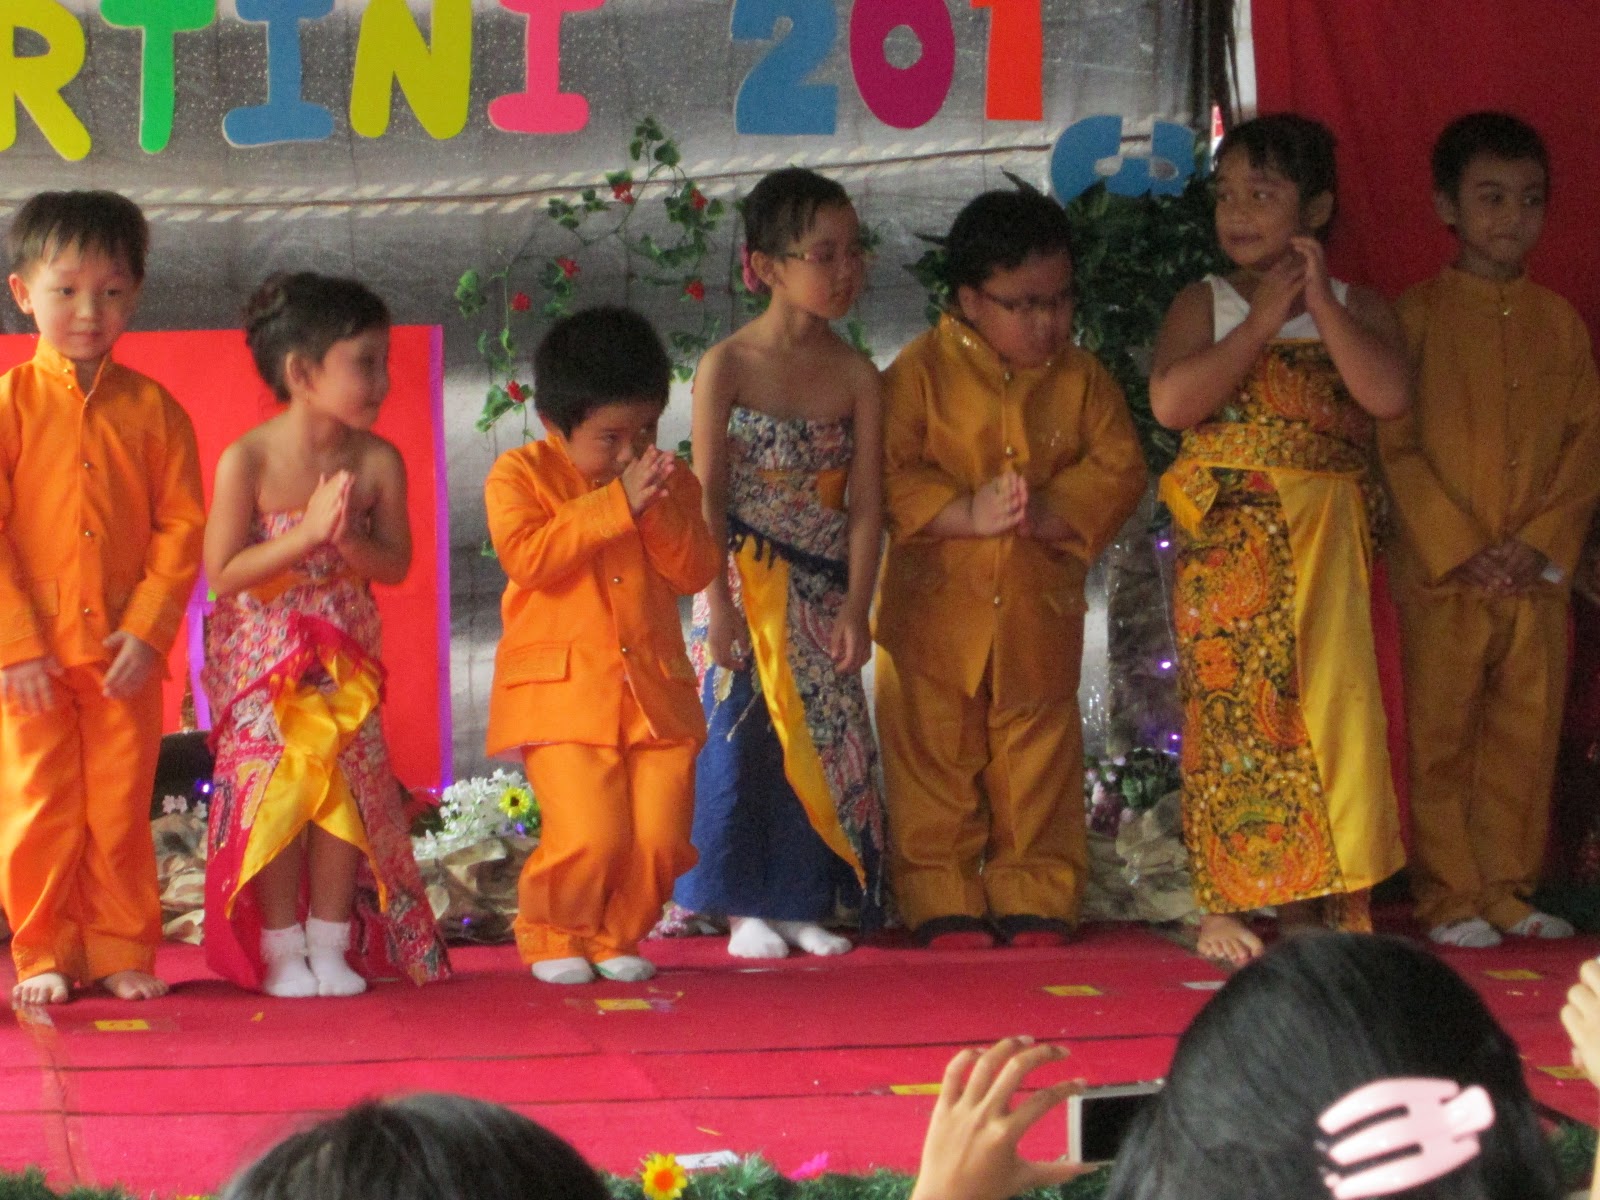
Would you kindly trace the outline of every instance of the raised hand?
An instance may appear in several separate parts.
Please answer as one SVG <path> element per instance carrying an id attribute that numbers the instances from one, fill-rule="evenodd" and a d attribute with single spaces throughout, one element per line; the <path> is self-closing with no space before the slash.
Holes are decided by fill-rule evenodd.
<path id="1" fill-rule="evenodd" d="M 1338 301 L 1332 289 L 1326 262 L 1325 250 L 1320 240 L 1312 236 L 1298 236 L 1291 238 L 1290 244 L 1293 251 L 1301 260 L 1304 272 L 1304 301 L 1307 308 L 1314 313 L 1325 310 L 1325 306 L 1337 305 Z"/>
<path id="2" fill-rule="evenodd" d="M 658 501 L 665 493 L 667 480 L 676 468 L 678 460 L 675 455 L 661 450 L 654 446 L 649 446 L 624 469 L 619 476 L 632 513 L 636 517 Z"/>
<path id="3" fill-rule="evenodd" d="M 1041 1065 L 1065 1059 L 1067 1051 L 1051 1046 L 1034 1044 L 1030 1038 L 1006 1038 L 981 1053 L 966 1049 L 948 1063 L 927 1133 L 918 1174 L 910 1200 L 1002 1200 L 1033 1189 L 1060 1184 L 1093 1168 L 1064 1162 L 1032 1162 L 1021 1158 L 1017 1146 L 1025 1133 L 1047 1113 L 1083 1086 L 1079 1080 L 1040 1089 L 1013 1106 L 1012 1102 L 1029 1073 Z"/>
<path id="4" fill-rule="evenodd" d="M 1250 307 L 1250 319 L 1255 320 L 1273 334 L 1303 309 L 1308 273 L 1306 258 L 1301 254 L 1292 250 L 1284 255 L 1261 275 L 1251 296 Z"/>
<path id="5" fill-rule="evenodd" d="M 348 517 L 347 510 L 353 475 L 347 470 L 340 470 L 331 476 L 322 475 L 307 504 L 301 527 L 313 546 L 319 546 L 334 541 L 343 534 Z"/>

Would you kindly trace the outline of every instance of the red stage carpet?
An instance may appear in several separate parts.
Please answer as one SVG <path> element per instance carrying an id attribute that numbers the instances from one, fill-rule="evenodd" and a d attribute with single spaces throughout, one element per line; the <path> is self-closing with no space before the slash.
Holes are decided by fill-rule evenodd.
<path id="1" fill-rule="evenodd" d="M 169 1196 L 211 1191 L 238 1165 L 302 1122 L 368 1095 L 419 1089 L 460 1091 L 511 1105 L 557 1130 L 603 1167 L 628 1173 L 648 1151 L 761 1153 L 788 1170 L 826 1150 L 831 1170 L 914 1169 L 934 1085 L 954 1048 L 1021 1032 L 1068 1045 L 1073 1053 L 1061 1076 L 1111 1083 L 1160 1076 L 1179 1032 L 1223 977 L 1175 944 L 1140 928 L 1099 927 L 1069 949 L 933 955 L 911 949 L 868 947 L 836 960 L 801 957 L 757 968 L 727 958 L 720 938 L 651 943 L 662 972 L 651 984 L 552 988 L 528 979 L 510 947 L 457 949 L 457 980 L 426 989 L 387 983 L 354 1000 L 271 1001 L 208 979 L 197 948 L 167 947 L 160 968 L 177 986 L 169 997 L 141 1006 L 92 997 L 50 1012 L 50 1024 L 11 1023 L 0 1036 L 0 1169 L 44 1166 L 53 1183 L 124 1184 L 136 1193 Z M 1600 948 L 1593 939 L 1451 955 L 1523 1046 L 1535 1095 L 1551 1107 L 1592 1122 L 1594 1089 L 1569 1077 L 1568 1050 L 1556 1016 L 1579 961 Z M 1064 1150 L 1063 1123 L 1050 1120 L 1026 1149 L 1043 1156 Z"/>

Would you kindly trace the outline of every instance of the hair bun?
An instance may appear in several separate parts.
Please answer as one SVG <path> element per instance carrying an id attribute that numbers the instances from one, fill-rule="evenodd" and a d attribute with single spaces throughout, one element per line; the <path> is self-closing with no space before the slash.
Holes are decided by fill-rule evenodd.
<path id="1" fill-rule="evenodd" d="M 289 272 L 278 272 L 265 279 L 245 304 L 242 316 L 244 328 L 247 336 L 253 333 L 282 313 L 288 305 L 290 287 L 295 277 Z"/>

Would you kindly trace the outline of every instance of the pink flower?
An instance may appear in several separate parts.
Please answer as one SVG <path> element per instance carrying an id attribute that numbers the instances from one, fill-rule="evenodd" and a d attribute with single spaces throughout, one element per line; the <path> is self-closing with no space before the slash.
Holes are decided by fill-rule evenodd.
<path id="1" fill-rule="evenodd" d="M 524 292 L 519 291 L 512 296 L 510 306 L 515 312 L 527 312 L 531 307 L 532 302 L 529 296 Z"/>
<path id="2" fill-rule="evenodd" d="M 685 295 L 698 302 L 703 301 L 705 296 L 705 286 L 700 279 L 696 278 L 689 281 L 683 289 Z"/>
<path id="3" fill-rule="evenodd" d="M 829 1152 L 823 1151 L 795 1168 L 790 1174 L 791 1180 L 800 1181 L 816 1177 L 826 1172 L 829 1164 L 830 1156 Z"/>
<path id="4" fill-rule="evenodd" d="M 505 389 L 508 395 L 515 404 L 523 404 L 528 398 L 528 390 L 517 381 L 513 380 L 508 382 Z"/>
<path id="5" fill-rule="evenodd" d="M 636 201 L 632 191 L 632 183 L 627 181 L 614 184 L 612 188 L 613 199 L 625 204 L 631 204 Z"/>
<path id="6" fill-rule="evenodd" d="M 580 272 L 579 264 L 573 259 L 569 257 L 558 257 L 555 262 L 565 278 L 570 279 L 575 278 Z"/>

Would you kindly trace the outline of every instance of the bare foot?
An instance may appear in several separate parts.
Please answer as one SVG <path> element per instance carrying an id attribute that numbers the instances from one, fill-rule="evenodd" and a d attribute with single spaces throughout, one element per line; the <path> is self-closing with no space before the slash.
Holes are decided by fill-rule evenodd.
<path id="1" fill-rule="evenodd" d="M 168 990 L 168 984 L 149 973 L 136 970 L 125 970 L 110 974 L 99 981 L 104 988 L 118 998 L 126 1000 L 146 1000 L 165 995 Z"/>
<path id="2" fill-rule="evenodd" d="M 11 1004 L 13 1008 L 65 1003 L 70 999 L 70 981 L 58 972 L 48 971 L 30 977 L 17 983 L 11 991 Z"/>
<path id="3" fill-rule="evenodd" d="M 1201 917 L 1196 951 L 1202 957 L 1241 966 L 1262 954 L 1264 946 L 1260 938 L 1244 923 L 1232 914 L 1204 913 Z"/>

